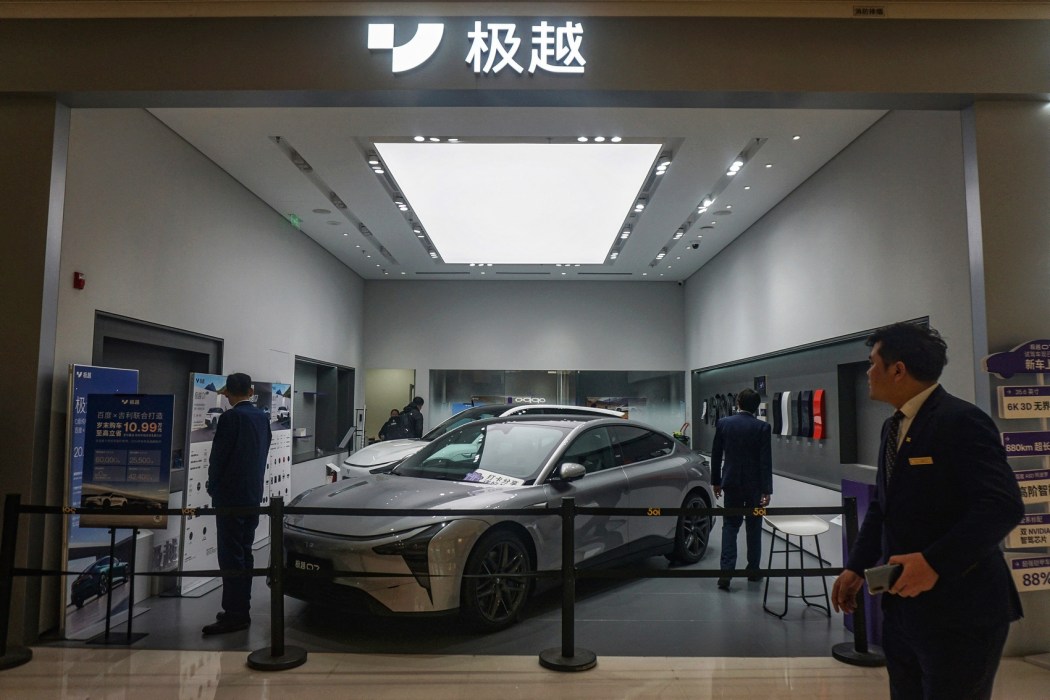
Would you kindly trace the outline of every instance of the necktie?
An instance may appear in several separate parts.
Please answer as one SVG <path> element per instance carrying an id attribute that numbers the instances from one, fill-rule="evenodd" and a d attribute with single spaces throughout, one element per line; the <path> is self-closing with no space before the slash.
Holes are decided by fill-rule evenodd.
<path id="1" fill-rule="evenodd" d="M 892 476 L 896 461 L 898 452 L 898 445 L 901 422 L 905 416 L 902 412 L 898 410 L 893 415 L 890 421 L 889 428 L 887 435 L 884 456 L 884 464 L 887 482 L 887 484 Z"/>

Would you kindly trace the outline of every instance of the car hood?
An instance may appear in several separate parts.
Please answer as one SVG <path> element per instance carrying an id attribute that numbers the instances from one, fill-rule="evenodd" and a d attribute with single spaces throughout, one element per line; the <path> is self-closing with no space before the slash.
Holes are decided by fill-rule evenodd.
<path id="1" fill-rule="evenodd" d="M 544 486 L 509 487 L 399 476 L 395 474 L 379 474 L 345 480 L 312 490 L 296 503 L 296 507 L 449 510 L 525 508 L 546 503 Z M 419 516 L 291 515 L 286 517 L 286 524 L 308 530 L 340 536 L 361 537 L 377 537 L 465 516 L 449 516 L 437 513 Z"/>
<path id="2" fill-rule="evenodd" d="M 386 441 L 367 446 L 349 455 L 344 461 L 346 465 L 369 468 L 380 466 L 396 462 L 422 449 L 429 442 L 419 439 L 399 439 Z"/>

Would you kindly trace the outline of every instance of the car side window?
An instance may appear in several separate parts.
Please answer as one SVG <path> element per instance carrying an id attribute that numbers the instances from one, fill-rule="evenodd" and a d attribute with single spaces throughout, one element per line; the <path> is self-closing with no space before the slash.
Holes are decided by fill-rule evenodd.
<path id="1" fill-rule="evenodd" d="M 613 467 L 615 463 L 611 439 L 607 428 L 603 427 L 589 430 L 578 436 L 568 448 L 561 459 L 562 463 L 570 462 L 581 464 L 586 468 L 587 473 L 599 471 Z"/>
<path id="2" fill-rule="evenodd" d="M 613 440 L 617 463 L 624 466 L 652 459 L 670 454 L 674 448 L 673 441 L 669 438 L 649 430 L 632 426 L 614 426 L 613 431 Z"/>

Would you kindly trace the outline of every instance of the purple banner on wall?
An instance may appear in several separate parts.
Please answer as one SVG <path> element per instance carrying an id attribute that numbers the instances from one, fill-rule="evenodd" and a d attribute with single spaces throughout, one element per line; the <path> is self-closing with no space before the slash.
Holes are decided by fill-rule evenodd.
<path id="1" fill-rule="evenodd" d="M 995 353 L 985 357 L 982 361 L 983 368 L 987 372 L 996 374 L 1001 377 L 1007 379 L 1016 374 L 1026 374 L 1050 372 L 1050 339 L 1039 339 L 1023 343 L 1008 351 Z"/>
<path id="2" fill-rule="evenodd" d="M 1008 457 L 1029 456 L 1043 456 L 1050 455 L 1050 431 L 1027 431 L 1025 432 L 1008 432 L 1002 433 L 1002 440 Z"/>

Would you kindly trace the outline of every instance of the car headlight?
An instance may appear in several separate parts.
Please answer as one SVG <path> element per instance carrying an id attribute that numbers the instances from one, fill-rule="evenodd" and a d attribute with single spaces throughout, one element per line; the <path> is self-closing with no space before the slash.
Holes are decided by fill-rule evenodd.
<path id="1" fill-rule="evenodd" d="M 428 551 L 431 540 L 449 524 L 445 522 L 430 526 L 410 537 L 386 544 L 373 547 L 375 553 L 383 555 L 398 555 L 402 557 L 418 584 L 425 589 L 432 601 L 431 583 L 430 585 Z"/>

